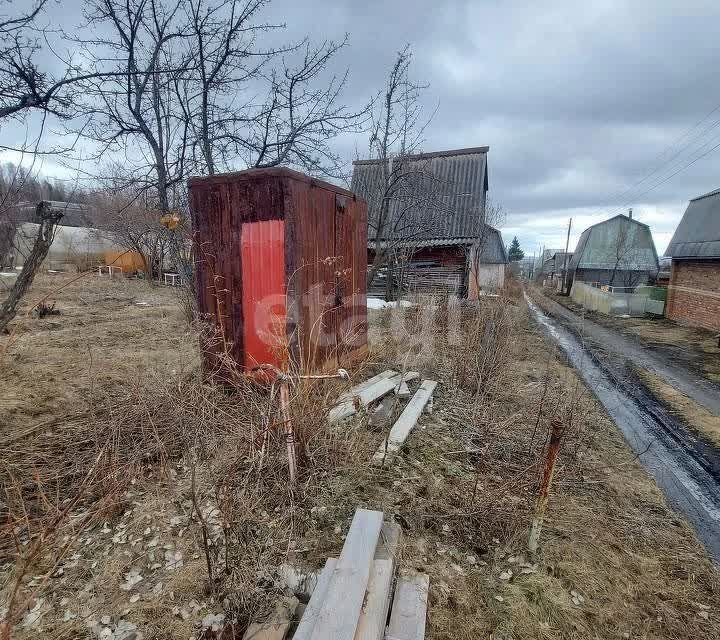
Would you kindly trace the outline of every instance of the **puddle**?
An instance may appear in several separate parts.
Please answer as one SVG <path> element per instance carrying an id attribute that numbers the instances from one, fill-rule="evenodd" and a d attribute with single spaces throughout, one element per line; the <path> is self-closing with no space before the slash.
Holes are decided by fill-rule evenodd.
<path id="1" fill-rule="evenodd" d="M 664 493 L 670 505 L 687 519 L 715 561 L 720 564 L 720 488 L 716 479 L 703 461 L 695 458 L 692 447 L 685 446 L 677 435 L 686 431 L 682 425 L 676 423 L 673 430 L 668 428 L 668 418 L 662 418 L 627 392 L 602 368 L 591 357 L 576 336 L 550 318 L 525 295 L 526 301 L 534 318 L 548 335 L 563 349 L 569 361 L 579 373 L 620 429 L 629 445 Z"/>

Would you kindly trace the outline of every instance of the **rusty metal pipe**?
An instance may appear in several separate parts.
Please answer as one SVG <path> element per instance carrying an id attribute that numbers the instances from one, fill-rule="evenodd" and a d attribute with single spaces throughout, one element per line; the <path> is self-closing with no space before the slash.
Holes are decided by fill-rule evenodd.
<path id="1" fill-rule="evenodd" d="M 550 488 L 552 481 L 555 467 L 559 453 L 563 432 L 563 423 L 558 419 L 554 419 L 551 425 L 551 435 L 546 457 L 542 480 L 540 485 L 535 512 L 529 536 L 528 547 L 529 551 L 533 555 L 537 553 L 544 517 L 548 504 Z"/>

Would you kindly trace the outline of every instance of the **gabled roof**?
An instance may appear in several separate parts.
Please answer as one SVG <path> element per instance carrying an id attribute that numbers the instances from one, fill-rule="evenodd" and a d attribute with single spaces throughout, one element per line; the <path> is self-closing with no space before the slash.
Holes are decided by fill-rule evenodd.
<path id="1" fill-rule="evenodd" d="M 506 249 L 500 233 L 497 229 L 489 225 L 485 225 L 485 231 L 482 236 L 480 248 L 480 255 L 479 264 L 504 264 L 508 263 L 508 258 Z"/>
<path id="2" fill-rule="evenodd" d="M 566 265 L 569 267 L 573 254 L 573 252 L 558 251 L 553 254 L 552 259 L 554 262 L 554 271 L 557 272 L 562 271 Z"/>
<path id="3" fill-rule="evenodd" d="M 690 201 L 688 206 L 676 230 L 666 251 L 666 255 L 676 259 L 689 258 L 720 258 L 720 188 Z"/>
<path id="4" fill-rule="evenodd" d="M 408 238 L 425 241 L 476 238 L 480 236 L 485 215 L 485 201 L 488 188 L 487 147 L 469 148 L 403 156 L 388 159 L 384 168 L 382 160 L 359 160 L 354 162 L 351 190 L 368 202 L 368 241 Z M 401 179 L 396 180 L 388 198 L 390 203 L 389 222 L 382 231 L 380 238 L 376 238 L 386 187 L 384 176 L 386 172 Z M 394 233 L 388 229 L 400 229 Z"/>
<path id="5" fill-rule="evenodd" d="M 582 232 L 570 264 L 570 270 L 584 269 L 611 270 L 615 268 L 624 271 L 639 271 L 658 272 L 658 258 L 651 232 L 649 226 L 625 215 L 617 215 L 607 220 L 594 224 Z"/>

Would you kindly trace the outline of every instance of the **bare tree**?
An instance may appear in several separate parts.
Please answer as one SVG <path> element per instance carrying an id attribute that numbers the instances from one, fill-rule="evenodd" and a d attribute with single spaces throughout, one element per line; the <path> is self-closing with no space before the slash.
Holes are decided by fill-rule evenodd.
<path id="1" fill-rule="evenodd" d="M 95 118 L 85 134 L 99 145 L 96 159 L 109 152 L 119 152 L 127 155 L 131 168 L 127 173 L 128 183 L 138 184 L 155 197 L 159 216 L 171 210 L 174 187 L 184 179 L 189 124 L 174 109 L 173 76 L 187 72 L 192 63 L 181 53 L 181 40 L 187 37 L 186 26 L 182 20 L 181 0 L 167 4 L 160 0 L 91 0 L 86 11 L 88 27 L 97 37 L 82 43 L 97 66 L 111 66 L 116 73 L 109 77 L 94 78 L 86 83 L 86 90 L 95 102 L 91 112 Z"/>
<path id="2" fill-rule="evenodd" d="M 158 278 L 165 259 L 171 252 L 171 235 L 169 229 L 161 223 L 156 211 L 145 194 L 138 194 L 136 190 L 125 185 L 124 179 L 120 178 L 115 183 L 108 181 L 104 189 L 94 194 L 94 202 L 98 217 L 99 232 L 102 237 L 128 252 L 138 255 L 142 258 L 142 269 L 148 282 L 152 282 L 154 276 Z"/>
<path id="3" fill-rule="evenodd" d="M 78 81 L 78 69 L 69 62 L 60 78 L 40 69 L 35 59 L 41 49 L 40 36 L 46 35 L 44 31 L 37 22 L 48 0 L 37 0 L 20 8 L 13 2 L 4 3 L 0 19 L 0 127 L 11 119 L 21 119 L 31 111 L 40 110 L 43 114 L 38 133 L 33 140 L 26 140 L 19 149 L 22 160 L 5 175 L 0 188 L 0 235 L 2 239 L 1 253 L 7 254 L 15 240 L 18 225 L 11 215 L 26 188 L 35 160 L 41 152 L 39 147 L 43 137 L 46 115 L 51 114 L 63 117 L 68 117 L 74 104 L 74 96 L 71 91 Z M 39 224 L 38 233 L 22 270 L 15 280 L 0 308 L 0 330 L 4 330 L 15 315 L 20 302 L 32 283 L 53 239 L 56 225 L 62 215 L 40 202 L 36 211 Z M 24 162 L 26 156 L 30 158 L 29 167 Z"/>
<path id="4" fill-rule="evenodd" d="M 40 266 L 46 257 L 53 240 L 56 227 L 63 215 L 62 211 L 55 210 L 46 202 L 40 202 L 37 207 L 36 212 L 39 228 L 33 247 L 13 287 L 0 307 L 0 332 L 5 331 L 8 324 L 16 315 L 19 304 L 31 285 Z"/>
<path id="5" fill-rule="evenodd" d="M 64 119 L 70 119 L 78 114 L 82 93 L 81 84 L 86 81 L 113 75 L 114 71 L 99 70 L 94 67 L 85 67 L 70 56 L 64 56 L 52 47 L 51 36 L 63 37 L 63 34 L 39 22 L 49 0 L 7 0 L 2 7 L 18 8 L 8 15 L 0 8 L 0 122 L 11 117 L 19 119 L 34 111 Z M 38 60 L 40 52 L 49 52 L 62 69 L 59 73 L 54 73 L 48 68 L 42 68 Z"/>
<path id="6" fill-rule="evenodd" d="M 485 286 L 481 266 L 495 234 L 494 228 L 501 226 L 505 220 L 505 212 L 500 204 L 488 201 L 483 216 L 478 216 L 476 220 L 474 234 L 475 239 L 473 243 L 464 247 L 468 269 L 468 292 L 478 292 Z"/>
<path id="7" fill-rule="evenodd" d="M 174 86 L 182 116 L 191 125 L 193 166 L 211 175 L 215 174 L 219 166 L 229 166 L 233 160 L 235 140 L 242 137 L 240 132 L 249 128 L 258 106 L 253 104 L 253 97 L 243 99 L 261 74 L 262 69 L 279 49 L 259 50 L 257 43 L 257 35 L 283 26 L 255 22 L 257 15 L 270 0 L 185 0 L 183 7 L 189 26 L 188 46 L 194 66 L 191 72 L 175 78 Z"/>
<path id="8" fill-rule="evenodd" d="M 636 226 L 631 220 L 624 217 L 618 217 L 618 230 L 609 249 L 613 263 L 608 285 L 614 287 L 616 279 L 620 279 L 624 288 L 632 288 L 638 285 L 647 275 L 647 271 L 643 269 L 644 257 L 644 250 L 640 246 Z"/>
<path id="9" fill-rule="evenodd" d="M 412 254 L 415 242 L 432 229 L 434 216 L 427 213 L 435 211 L 438 216 L 447 208 L 442 197 L 444 190 L 440 180 L 430 172 L 429 162 L 417 158 L 409 159 L 420 151 L 425 130 L 432 118 L 424 119 L 420 97 L 427 86 L 412 81 L 410 77 L 412 52 L 408 44 L 397 56 L 387 79 L 384 94 L 373 111 L 370 144 L 370 153 L 376 167 L 372 170 L 377 172 L 363 188 L 359 183 L 353 186 L 361 189 L 369 202 L 368 236 L 374 243 L 374 257 L 367 274 L 367 285 L 371 286 L 381 268 L 391 266 L 403 257 Z M 387 282 L 391 287 L 392 273 L 387 273 Z"/>
<path id="10" fill-rule="evenodd" d="M 183 0 L 189 24 L 189 57 L 195 65 L 176 82 L 178 104 L 191 128 L 193 165 L 210 174 L 233 165 L 248 167 L 296 166 L 315 174 L 341 178 L 343 164 L 340 157 L 330 149 L 329 141 L 344 132 L 359 132 L 369 107 L 353 110 L 341 103 L 348 75 L 324 77 L 335 55 L 346 45 L 347 37 L 339 43 L 328 41 L 316 46 L 305 40 L 296 44 L 266 48 L 259 42 L 261 34 L 284 27 L 259 21 L 258 15 L 269 0 Z"/>

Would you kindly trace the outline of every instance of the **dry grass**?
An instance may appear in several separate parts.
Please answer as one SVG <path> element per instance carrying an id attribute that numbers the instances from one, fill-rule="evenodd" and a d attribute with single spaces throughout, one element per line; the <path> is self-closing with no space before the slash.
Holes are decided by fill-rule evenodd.
<path id="1" fill-rule="evenodd" d="M 352 376 L 359 379 L 390 366 L 418 369 L 440 381 L 433 416 L 424 416 L 393 467 L 381 470 L 366 464 L 385 434 L 369 431 L 365 413 L 335 430 L 327 429 L 323 413 L 340 388 L 337 382 L 301 383 L 293 388 L 293 421 L 301 438 L 301 479 L 296 491 L 290 491 L 276 403 L 251 383 L 231 393 L 204 384 L 197 374 L 194 335 L 188 332 L 168 290 L 151 291 L 143 284 L 93 280 L 66 291 L 58 305 L 63 315 L 27 323 L 5 354 L 2 397 L 10 396 L 7 418 L 15 434 L 44 421 L 42 429 L 14 443 L 3 474 L 11 467 L 26 499 L 6 505 L 6 515 L 35 503 L 35 532 L 72 492 L 77 480 L 102 451 L 103 472 L 76 507 L 87 513 L 103 491 L 113 499 L 81 527 L 71 518 L 53 536 L 21 585 L 41 619 L 36 625 L 25 608 L 16 637 L 86 637 L 106 626 L 116 631 L 121 620 L 141 629 L 146 638 L 200 637 L 207 616 L 223 614 L 238 638 L 250 620 L 268 611 L 284 586 L 273 568 L 286 561 L 314 569 L 340 550 L 354 510 L 358 505 L 382 510 L 403 526 L 402 564 L 431 574 L 431 602 L 427 637 L 435 639 L 518 638 L 714 638 L 720 636 L 718 574 L 687 525 L 671 511 L 601 408 L 530 322 L 523 307 L 512 300 L 486 301 L 477 308 L 387 311 L 372 315 L 372 359 Z M 557 416 L 566 424 L 566 436 L 542 541 L 542 556 L 532 563 L 524 554 L 539 462 L 549 422 Z M 31 485 L 39 468 L 42 487 L 54 487 L 46 504 L 37 500 Z M 203 522 L 213 574 L 210 580 L 202 534 Z M 86 344 L 95 355 L 91 364 L 77 343 Z M 68 548 L 58 563 L 57 552 L 66 535 Z M 48 381 L 54 370 L 71 374 Z M 135 308 L 144 297 L 155 306 Z M 25 540 L 24 520 L 15 535 Z M 13 565 L 1 570 L 11 581 Z M 51 331 L 42 322 L 63 323 Z M 457 316 L 463 329 L 453 333 Z M 104 327 L 118 328 L 110 337 Z M 510 568 L 510 580 L 499 579 Z"/>

